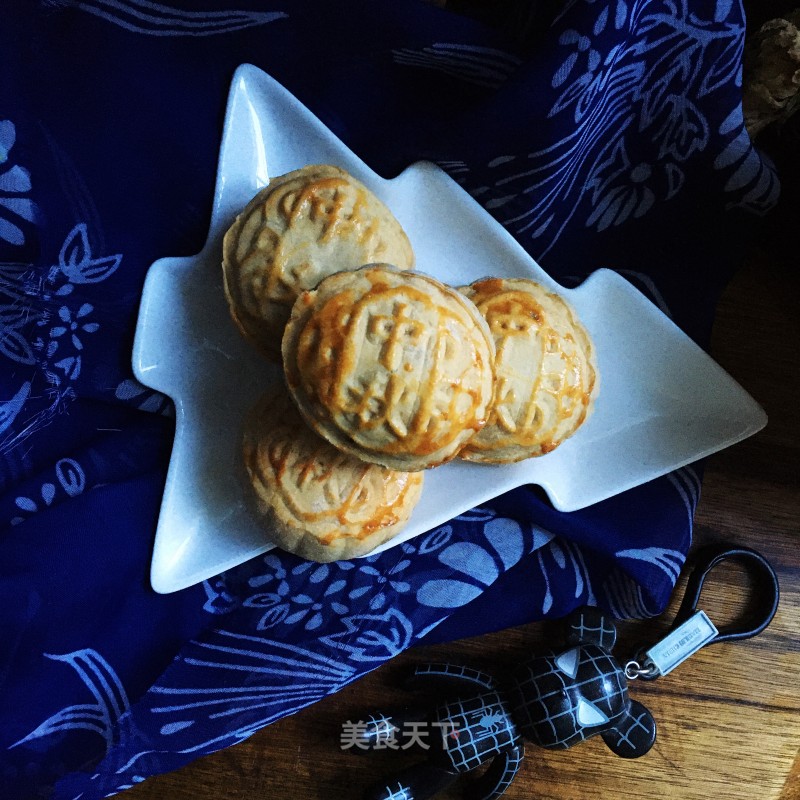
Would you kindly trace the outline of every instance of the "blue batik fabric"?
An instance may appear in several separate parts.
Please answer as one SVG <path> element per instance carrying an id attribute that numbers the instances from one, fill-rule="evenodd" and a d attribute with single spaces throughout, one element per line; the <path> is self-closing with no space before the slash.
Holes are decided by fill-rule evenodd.
<path id="1" fill-rule="evenodd" d="M 566 0 L 556 16 L 522 37 L 419 2 L 252 0 L 45 0 L 6 5 L 0 32 L 0 566 L 0 797 L 95 800 L 250 736 L 253 732 L 330 694 L 420 642 L 452 639 L 565 613 L 581 603 L 599 604 L 621 618 L 662 612 L 686 557 L 700 485 L 700 469 L 689 467 L 577 513 L 558 513 L 535 487 L 522 487 L 378 556 L 320 566 L 276 550 L 185 591 L 159 596 L 148 587 L 149 562 L 174 427 L 171 401 L 137 383 L 131 372 L 131 345 L 143 280 L 154 259 L 200 251 L 207 233 L 226 98 L 234 69 L 252 62 L 279 80 L 376 171 L 389 178 L 417 159 L 434 160 L 483 205 L 552 276 L 572 286 L 601 266 L 618 270 L 702 345 L 708 340 L 714 302 L 736 264 L 752 220 L 776 202 L 777 182 L 770 164 L 754 149 L 744 128 L 740 94 L 744 15 L 736 0 Z"/>

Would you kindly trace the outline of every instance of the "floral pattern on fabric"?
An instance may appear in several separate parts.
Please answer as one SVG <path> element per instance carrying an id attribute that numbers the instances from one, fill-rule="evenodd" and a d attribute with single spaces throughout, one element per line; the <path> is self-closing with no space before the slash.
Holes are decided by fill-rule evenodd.
<path id="1" fill-rule="evenodd" d="M 520 488 L 379 555 L 321 566 L 276 550 L 173 595 L 155 595 L 146 577 L 173 434 L 173 402 L 132 378 L 130 345 L 147 267 L 163 255 L 200 251 L 207 233 L 221 121 L 233 68 L 246 60 L 277 76 L 344 140 L 370 150 L 369 166 L 388 177 L 419 158 L 435 161 L 472 195 L 558 280 L 573 286 L 599 265 L 616 268 L 678 322 L 703 317 L 722 273 L 710 274 L 692 230 L 671 236 L 674 210 L 702 218 L 703 238 L 717 238 L 718 262 L 734 264 L 742 221 L 771 208 L 779 190 L 773 168 L 753 147 L 744 128 L 740 100 L 743 11 L 731 0 L 568 0 L 531 54 L 497 30 L 419 2 L 339 5 L 283 0 L 264 11 L 244 11 L 235 0 L 219 0 L 210 11 L 189 2 L 43 0 L 7 9 L 0 76 L 15 76 L 0 123 L 0 489 L 0 602 L 4 610 L 4 659 L 0 661 L 0 795 L 97 800 L 233 743 L 343 687 L 413 646 L 564 614 L 581 604 L 598 604 L 619 617 L 652 616 L 664 609 L 685 560 L 700 489 L 699 467 L 688 467 L 580 512 L 558 513 L 535 489 Z M 323 37 L 347 43 L 309 68 L 304 46 Z M 651 230 L 666 232 L 656 253 Z"/>

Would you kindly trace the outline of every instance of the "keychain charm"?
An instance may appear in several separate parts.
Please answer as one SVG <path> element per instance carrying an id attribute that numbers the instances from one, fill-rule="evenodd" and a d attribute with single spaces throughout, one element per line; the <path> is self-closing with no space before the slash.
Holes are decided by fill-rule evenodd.
<path id="1" fill-rule="evenodd" d="M 427 800 L 461 775 L 488 763 L 488 769 L 466 789 L 469 800 L 496 800 L 512 782 L 523 760 L 525 739 L 547 749 L 566 749 L 598 734 L 615 755 L 635 759 L 647 753 L 656 740 L 656 722 L 646 707 L 628 696 L 628 681 L 638 678 L 651 680 L 668 674 L 701 648 L 719 642 L 751 638 L 765 629 L 777 610 L 779 591 L 776 574 L 764 557 L 750 549 L 717 546 L 698 553 L 682 604 L 667 635 L 622 666 L 611 653 L 618 633 L 612 618 L 596 608 L 580 608 L 565 619 L 565 639 L 563 649 L 536 656 L 499 679 L 469 667 L 445 663 L 416 665 L 406 680 L 406 689 L 428 688 L 435 692 L 435 705 L 408 706 L 391 712 L 373 714 L 360 728 L 352 744 L 360 751 L 411 746 L 407 728 L 418 735 L 420 730 L 440 730 L 427 749 L 427 758 L 367 791 L 366 800 Z M 697 605 L 706 578 L 715 566 L 728 559 L 741 560 L 757 582 L 748 613 L 740 625 L 719 629 Z"/>
<path id="2" fill-rule="evenodd" d="M 719 632 L 704 611 L 697 611 L 694 615 L 645 652 L 643 664 L 633 659 L 625 664 L 625 676 L 630 680 L 641 677 L 651 679 L 666 675 L 706 645 L 712 642 Z"/>

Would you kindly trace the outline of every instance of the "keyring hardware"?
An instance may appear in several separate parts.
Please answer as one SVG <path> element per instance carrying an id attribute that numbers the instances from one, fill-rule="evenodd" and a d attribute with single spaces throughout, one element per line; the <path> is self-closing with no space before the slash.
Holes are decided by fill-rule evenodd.
<path id="1" fill-rule="evenodd" d="M 777 611 L 780 595 L 778 579 L 770 563 L 759 553 L 748 548 L 725 545 L 712 545 L 699 552 L 689 577 L 683 600 L 667 635 L 647 649 L 639 647 L 634 658 L 625 664 L 625 675 L 630 680 L 637 679 L 652 680 L 667 674 L 705 646 L 719 642 L 744 640 L 760 634 L 769 624 Z M 737 626 L 730 625 L 718 630 L 705 612 L 697 608 L 704 584 L 715 567 L 729 559 L 740 561 L 753 576 L 756 586 L 751 599 L 754 601 L 744 622 Z"/>

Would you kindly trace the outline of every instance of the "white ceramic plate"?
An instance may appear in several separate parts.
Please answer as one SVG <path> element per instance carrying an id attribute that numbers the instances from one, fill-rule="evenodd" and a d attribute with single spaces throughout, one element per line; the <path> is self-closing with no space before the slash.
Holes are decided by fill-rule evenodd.
<path id="1" fill-rule="evenodd" d="M 221 238 L 241 208 L 272 177 L 311 163 L 333 163 L 355 175 L 389 206 L 406 230 L 416 253 L 418 269 L 456 286 L 490 274 L 505 277 L 529 276 L 562 293 L 572 303 L 596 344 L 602 386 L 594 413 L 574 437 L 545 457 L 506 466 L 483 466 L 454 461 L 426 473 L 424 493 L 406 529 L 384 547 L 403 542 L 494 496 L 526 483 L 541 485 L 557 509 L 576 510 L 653 479 L 747 437 L 765 425 L 766 414 L 740 386 L 625 279 L 608 270 L 598 270 L 580 287 L 567 291 L 553 281 L 497 222 L 436 166 L 417 163 L 392 180 L 381 179 L 288 92 L 260 69 L 244 64 L 235 74 L 229 99 L 209 237 L 201 253 L 191 258 L 164 258 L 152 264 L 145 282 L 133 353 L 134 373 L 143 384 L 171 396 L 176 404 L 176 435 L 160 514 L 151 569 L 152 587 L 162 594 L 190 586 L 272 548 L 268 535 L 249 515 L 239 477 L 240 426 L 244 413 L 264 390 L 283 377 L 239 336 L 230 319 L 222 289 Z"/>

